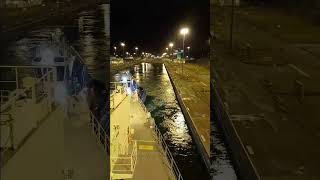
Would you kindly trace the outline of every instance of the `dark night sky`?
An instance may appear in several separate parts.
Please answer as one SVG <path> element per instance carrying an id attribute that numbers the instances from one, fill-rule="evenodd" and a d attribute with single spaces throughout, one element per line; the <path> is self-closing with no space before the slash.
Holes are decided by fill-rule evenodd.
<path id="1" fill-rule="evenodd" d="M 111 34 L 112 46 L 118 46 L 120 41 L 125 41 L 131 50 L 135 46 L 142 47 L 142 50 L 157 53 L 161 53 L 172 39 L 175 43 L 176 47 L 182 47 L 182 38 L 179 34 L 179 29 L 184 25 L 190 28 L 190 33 L 186 39 L 186 46 L 190 45 L 194 54 L 201 54 L 209 47 L 206 43 L 209 38 L 209 0 L 111 0 Z"/>

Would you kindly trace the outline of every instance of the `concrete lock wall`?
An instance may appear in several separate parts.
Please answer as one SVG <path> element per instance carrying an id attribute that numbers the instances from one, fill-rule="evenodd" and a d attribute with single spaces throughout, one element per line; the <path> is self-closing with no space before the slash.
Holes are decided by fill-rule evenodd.
<path id="1" fill-rule="evenodd" d="M 260 180 L 260 176 L 259 176 L 257 171 L 245 149 L 245 148 L 232 122 L 229 114 L 224 106 L 217 87 L 216 84 L 211 81 L 211 89 L 214 93 L 211 93 L 211 102 L 214 107 L 215 118 L 218 124 L 221 128 L 223 134 L 227 144 L 231 151 L 231 155 L 233 163 L 237 172 L 239 179 L 248 180 Z"/>
<path id="2" fill-rule="evenodd" d="M 232 4 L 232 0 L 210 0 L 210 4 L 220 6 L 231 6 Z M 240 4 L 240 0 L 234 0 L 234 4 L 235 6 L 239 6 Z"/>
<path id="3" fill-rule="evenodd" d="M 183 101 L 181 96 L 174 83 L 171 77 L 170 73 L 166 67 L 165 67 L 167 71 L 169 78 L 174 90 L 176 97 L 181 108 L 183 114 L 186 120 L 188 126 L 191 132 L 192 137 L 194 140 L 196 144 L 197 149 L 201 156 L 204 162 L 208 172 L 210 172 L 210 166 L 211 166 L 209 154 L 207 153 L 199 135 L 197 131 L 190 115 Z"/>

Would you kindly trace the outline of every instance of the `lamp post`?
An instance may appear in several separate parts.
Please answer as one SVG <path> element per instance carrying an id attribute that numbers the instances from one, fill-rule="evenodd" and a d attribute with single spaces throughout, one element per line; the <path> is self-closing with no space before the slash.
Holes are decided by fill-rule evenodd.
<path id="1" fill-rule="evenodd" d="M 138 51 L 138 47 L 135 47 L 136 55 L 137 57 Z"/>
<path id="2" fill-rule="evenodd" d="M 184 46 L 185 42 L 185 36 L 189 33 L 189 29 L 187 28 L 182 28 L 180 31 L 180 33 L 183 37 L 183 52 L 181 65 L 182 73 L 183 75 L 183 59 L 185 56 Z"/>
<path id="3" fill-rule="evenodd" d="M 188 51 L 188 55 L 190 59 L 190 46 L 187 47 Z"/>
<path id="4" fill-rule="evenodd" d="M 114 46 L 114 56 L 116 56 L 116 52 L 117 48 L 118 47 Z"/>
<path id="5" fill-rule="evenodd" d="M 123 43 L 120 43 L 121 46 L 123 50 L 123 59 L 125 56 L 125 43 L 121 42 Z"/>
<path id="6" fill-rule="evenodd" d="M 171 41 L 169 44 L 170 50 L 170 54 L 171 58 L 172 56 L 173 52 L 172 54 L 172 49 L 174 45 Z"/>
<path id="7" fill-rule="evenodd" d="M 231 15 L 230 30 L 230 41 L 229 39 L 230 43 L 229 41 L 230 45 L 230 48 L 232 51 L 233 47 L 233 32 L 234 16 L 235 2 L 236 1 L 232 0 Z"/>

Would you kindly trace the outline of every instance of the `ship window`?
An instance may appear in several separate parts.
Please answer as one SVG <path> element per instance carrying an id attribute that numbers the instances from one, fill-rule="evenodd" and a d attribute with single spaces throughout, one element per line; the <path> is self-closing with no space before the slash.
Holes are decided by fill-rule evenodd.
<path id="1" fill-rule="evenodd" d="M 64 79 L 64 66 L 58 66 L 57 69 L 57 81 L 63 81 Z"/>
<path id="2" fill-rule="evenodd" d="M 35 58 L 34 59 L 35 62 L 40 62 L 41 61 L 41 57 L 37 57 Z"/>
<path id="3" fill-rule="evenodd" d="M 55 57 L 54 60 L 56 62 L 64 62 L 64 58 L 62 57 Z"/>

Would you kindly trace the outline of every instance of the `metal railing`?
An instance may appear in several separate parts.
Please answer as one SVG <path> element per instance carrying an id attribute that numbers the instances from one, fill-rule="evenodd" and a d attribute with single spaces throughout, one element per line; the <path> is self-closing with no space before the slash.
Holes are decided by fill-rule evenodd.
<path id="1" fill-rule="evenodd" d="M 52 86 L 55 81 L 54 73 L 52 69 L 47 69 L 47 73 L 39 78 L 30 78 L 33 80 L 26 83 L 22 84 L 24 86 L 19 85 L 18 80 L 19 82 L 18 74 L 19 73 L 15 73 L 17 81 L 15 83 L 18 88 L 11 91 L 7 90 L 1 90 L 1 97 L 2 101 L 0 114 L 1 118 L 0 126 L 1 126 L 1 137 L 9 136 L 8 138 L 4 138 L 6 142 L 0 144 L 1 148 L 4 148 L 5 152 L 8 148 L 7 143 L 11 142 L 10 148 L 13 150 L 21 145 L 26 139 L 30 137 L 30 132 L 31 134 L 36 126 L 37 128 L 43 117 L 52 112 L 53 106 L 53 95 Z M 37 109 L 41 107 L 41 111 L 40 115 L 36 117 L 27 115 L 25 120 L 26 116 L 15 114 L 14 108 L 22 102 L 23 106 L 19 106 L 20 108 L 27 109 L 31 106 L 36 105 Z M 13 69 L 16 71 L 21 68 L 32 69 L 40 67 L 28 66 L 0 66 L 0 68 L 6 68 Z M 6 102 L 2 99 L 5 98 L 4 92 L 9 92 Z M 0 81 L 0 83 L 7 83 L 7 81 Z M 24 121 L 28 120 L 28 124 Z M 44 104 L 46 106 L 42 108 Z"/>
<path id="2" fill-rule="evenodd" d="M 0 103 L 1 105 L 5 102 L 9 100 L 10 94 L 11 91 L 9 90 L 0 90 Z"/>
<path id="3" fill-rule="evenodd" d="M 132 150 L 131 159 L 131 169 L 133 173 L 134 171 L 136 166 L 137 158 L 137 152 L 138 154 L 137 147 L 137 141 L 134 141 L 133 152 Z"/>
<path id="4" fill-rule="evenodd" d="M 133 145 L 131 154 L 126 157 L 119 157 L 121 156 L 114 157 L 110 157 L 111 163 L 111 172 L 116 171 L 116 172 L 120 172 L 122 173 L 128 171 L 127 169 L 122 170 L 120 169 L 114 170 L 114 167 L 115 165 L 120 166 L 130 166 L 130 173 L 132 176 L 136 167 L 137 159 L 137 152 L 138 154 L 137 145 L 137 141 L 132 141 L 134 142 Z M 116 162 L 120 160 L 127 160 L 130 162 L 128 163 L 122 163 L 122 162 L 118 164 Z"/>
<path id="5" fill-rule="evenodd" d="M 110 84 L 114 85 L 114 87 L 113 89 L 111 85 L 110 88 L 111 86 L 110 102 L 110 108 L 111 110 L 116 109 L 116 107 L 127 97 L 127 93 L 126 96 L 122 99 L 118 101 L 120 102 L 115 102 L 115 94 L 119 93 L 124 94 L 125 92 L 125 86 L 123 84 L 125 83 L 115 82 L 110 82 Z M 120 89 L 117 89 L 117 87 L 120 87 Z"/>
<path id="6" fill-rule="evenodd" d="M 19 83 L 23 77 L 27 76 L 34 75 L 32 70 L 39 69 L 43 69 L 47 72 L 53 68 L 49 66 L 35 66 L 29 65 L 31 66 L 0 66 L 1 78 L 6 77 L 6 79 L 0 79 L 0 83 L 15 84 L 15 88 L 12 89 L 16 89 L 21 88 Z M 20 73 L 19 71 L 20 69 Z M 22 71 L 23 70 L 25 71 Z"/>
<path id="7" fill-rule="evenodd" d="M 156 124 L 152 121 L 154 129 L 153 127 L 154 134 L 156 137 L 157 142 L 167 159 L 170 167 L 171 172 L 173 173 L 176 179 L 177 180 L 183 180 L 183 178 L 179 169 L 171 153 L 169 148 Z M 144 104 L 140 98 L 138 98 L 139 103 L 146 113 L 149 113 L 147 109 Z"/>
<path id="8" fill-rule="evenodd" d="M 14 145 L 13 124 L 13 119 L 11 114 L 9 113 L 1 113 L 0 115 L 0 128 L 4 128 L 2 126 L 9 128 L 9 132 L 8 137 L 3 145 L 1 144 L 1 148 L 3 148 L 3 151 L 1 151 L 1 155 L 2 157 L 2 152 L 6 152 L 4 151 L 8 149 L 12 149 L 12 151 L 15 147 Z M 7 144 L 10 143 L 10 145 Z M 3 135 L 2 133 L 1 135 Z"/>
<path id="9" fill-rule="evenodd" d="M 106 132 L 101 124 L 90 110 L 90 120 L 89 125 L 92 129 L 92 131 L 96 137 L 97 140 L 99 144 L 103 149 L 105 152 L 109 152 L 109 139 Z"/>
<path id="10" fill-rule="evenodd" d="M 51 100 L 51 97 L 52 93 L 49 88 L 48 83 L 55 81 L 55 75 L 53 69 L 49 67 L 45 66 L 0 66 L 0 69 L 5 69 L 14 70 L 14 79 L 16 79 L 11 81 L 9 80 L 0 80 L 0 83 L 15 83 L 15 87 L 12 91 L 8 90 L 1 90 L 1 112 L 8 109 L 9 108 L 15 107 L 17 100 L 22 97 L 26 97 L 24 98 L 30 97 L 35 103 L 40 101 L 40 100 L 46 96 L 50 96 L 49 100 Z M 40 78 L 34 77 L 30 77 L 30 71 L 35 70 L 36 69 L 45 69 L 46 73 L 41 76 Z M 25 78 L 29 77 L 33 80 L 32 81 L 27 83 L 22 86 L 19 83 L 21 78 Z M 26 72 L 20 73 L 24 75 L 19 76 L 18 69 L 24 69 L 29 72 L 27 74 Z M 9 92 L 8 96 L 3 95 L 6 94 L 3 92 Z M 4 99 L 7 98 L 5 102 Z"/>

